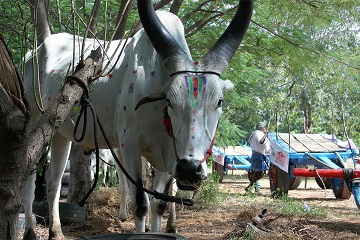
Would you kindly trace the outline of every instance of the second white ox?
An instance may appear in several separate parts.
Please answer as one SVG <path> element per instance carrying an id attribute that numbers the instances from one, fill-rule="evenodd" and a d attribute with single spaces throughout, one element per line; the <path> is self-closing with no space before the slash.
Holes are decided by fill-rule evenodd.
<path id="1" fill-rule="evenodd" d="M 117 63 L 113 59 L 114 70 L 92 84 L 90 96 L 95 109 L 103 124 L 105 132 L 114 148 L 120 148 L 126 170 L 138 183 L 142 184 L 141 154 L 145 157 L 157 171 L 168 173 L 168 177 L 155 187 L 158 192 L 167 193 L 173 176 L 176 180 L 178 188 L 186 190 L 195 190 L 207 176 L 206 158 L 214 139 L 219 118 L 222 111 L 223 95 L 234 87 L 229 80 L 223 81 L 218 77 L 228 67 L 228 63 L 239 46 L 247 29 L 251 17 L 253 0 L 241 0 L 237 12 L 226 30 L 200 62 L 193 61 L 185 40 L 183 26 L 178 18 L 170 13 L 162 13 L 157 16 L 150 1 L 138 0 L 138 10 L 144 29 L 139 31 L 127 44 Z M 75 52 L 75 66 L 79 58 L 78 54 L 82 39 L 65 33 L 49 36 L 38 49 L 38 65 L 35 75 L 30 59 L 26 65 L 25 80 L 28 97 L 33 95 L 32 79 L 34 75 L 40 77 L 45 109 L 61 88 L 60 82 L 64 80 Z M 52 141 L 51 179 L 47 185 L 50 217 L 49 228 L 49 238 L 63 239 L 58 209 L 58 203 L 61 179 L 70 150 L 70 141 L 74 140 L 72 134 L 74 126 L 69 120 L 59 128 Z M 131 201 L 131 207 L 135 221 L 136 231 L 145 232 L 145 217 L 148 210 L 149 200 L 145 192 L 128 182 Z M 35 238 L 34 227 L 31 221 L 31 210 L 34 188 L 29 178 L 24 204 L 27 217 L 25 237 Z M 152 198 L 155 204 L 151 206 L 152 231 L 160 231 L 161 217 L 165 210 L 166 202 Z M 92 128 L 89 127 L 84 140 L 79 144 L 88 149 L 94 149 Z M 32 120 L 34 125 L 40 116 L 33 99 L 28 99 L 32 105 Z M 86 55 L 100 44 L 94 40 L 86 39 Z M 114 52 L 119 42 L 114 40 L 104 60 Z M 108 148 L 101 136 L 99 140 L 100 148 Z M 166 114 L 167 131 L 164 130 L 164 105 Z M 88 116 L 88 126 L 92 126 L 92 120 Z"/>

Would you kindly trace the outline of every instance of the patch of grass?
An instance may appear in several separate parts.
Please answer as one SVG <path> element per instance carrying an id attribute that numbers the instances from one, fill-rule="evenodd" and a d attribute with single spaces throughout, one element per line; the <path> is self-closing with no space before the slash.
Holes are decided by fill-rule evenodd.
<path id="1" fill-rule="evenodd" d="M 224 195 L 225 193 L 220 190 L 218 178 L 215 174 L 210 174 L 208 178 L 208 180 L 204 181 L 200 188 L 194 193 L 194 197 L 195 207 L 200 209 L 203 208 L 207 207 L 216 208 L 222 206 L 222 204 L 225 198 Z M 178 194 L 179 196 L 189 195 L 188 193 L 184 193 L 183 191 L 179 191 Z"/>
<path id="2" fill-rule="evenodd" d="M 318 207 L 314 205 L 309 205 L 305 202 L 300 202 L 288 197 L 287 195 L 282 195 L 282 196 L 276 199 L 274 199 L 274 205 L 277 212 L 286 215 L 327 215 L 330 211 L 326 208 L 322 207 Z"/>

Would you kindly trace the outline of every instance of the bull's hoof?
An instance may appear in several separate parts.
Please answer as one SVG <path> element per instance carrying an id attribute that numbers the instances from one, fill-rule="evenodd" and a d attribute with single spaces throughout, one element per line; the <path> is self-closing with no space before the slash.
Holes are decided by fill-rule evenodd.
<path id="1" fill-rule="evenodd" d="M 120 222 L 125 222 L 127 219 L 127 217 L 122 216 L 118 216 L 117 219 L 118 220 L 122 221 Z"/>
<path id="2" fill-rule="evenodd" d="M 166 232 L 169 233 L 173 233 L 177 234 L 177 230 L 176 227 L 172 226 L 166 226 Z"/>
<path id="3" fill-rule="evenodd" d="M 51 231 L 50 229 L 49 234 L 49 238 L 47 239 L 52 240 L 66 240 L 66 239 L 63 234 L 61 230 L 62 229 L 55 231 Z"/>
<path id="4" fill-rule="evenodd" d="M 36 235 L 33 229 L 27 229 L 24 234 L 23 240 L 34 240 L 38 239 L 36 237 Z"/>

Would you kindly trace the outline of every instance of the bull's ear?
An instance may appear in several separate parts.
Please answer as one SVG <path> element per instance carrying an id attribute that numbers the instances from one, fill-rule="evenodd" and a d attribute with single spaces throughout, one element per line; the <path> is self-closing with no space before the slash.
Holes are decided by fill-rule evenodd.
<path id="1" fill-rule="evenodd" d="M 222 80 L 223 86 L 222 88 L 223 92 L 224 93 L 225 93 L 233 89 L 234 88 L 234 84 L 228 79 L 226 80 Z"/>
<path id="2" fill-rule="evenodd" d="M 135 112 L 142 104 L 153 102 L 161 100 L 166 99 L 166 94 L 164 92 L 160 91 L 156 91 L 150 94 L 151 95 L 146 96 L 140 100 L 137 104 L 135 108 Z"/>

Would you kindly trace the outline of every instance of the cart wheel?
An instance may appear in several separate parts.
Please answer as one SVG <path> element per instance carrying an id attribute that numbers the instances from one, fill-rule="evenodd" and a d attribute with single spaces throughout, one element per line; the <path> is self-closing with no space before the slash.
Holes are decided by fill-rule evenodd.
<path id="1" fill-rule="evenodd" d="M 295 177 L 291 179 L 290 178 L 289 186 L 289 190 L 294 190 L 298 188 L 301 183 L 302 179 L 302 177 Z"/>
<path id="2" fill-rule="evenodd" d="M 332 187 L 332 179 L 330 178 L 320 178 L 316 177 L 315 180 L 318 186 L 323 189 L 331 189 Z"/>
<path id="3" fill-rule="evenodd" d="M 289 183 L 290 181 L 289 174 L 282 170 L 276 166 L 274 164 L 270 163 L 269 176 L 271 195 L 271 197 L 276 198 L 280 197 L 285 194 L 285 195 L 288 193 L 289 189 Z"/>
<path id="4" fill-rule="evenodd" d="M 348 199 L 350 198 L 352 193 L 351 192 L 348 188 L 345 181 L 343 179 L 333 178 L 332 181 L 332 186 L 333 192 L 336 198 L 344 199 Z"/>
<path id="5" fill-rule="evenodd" d="M 213 164 L 213 170 L 217 171 L 216 172 L 216 176 L 218 179 L 219 183 L 222 183 L 224 175 L 224 166 L 222 166 L 222 165 L 215 162 Z"/>

